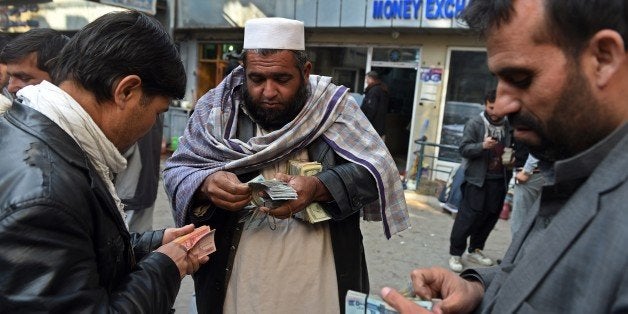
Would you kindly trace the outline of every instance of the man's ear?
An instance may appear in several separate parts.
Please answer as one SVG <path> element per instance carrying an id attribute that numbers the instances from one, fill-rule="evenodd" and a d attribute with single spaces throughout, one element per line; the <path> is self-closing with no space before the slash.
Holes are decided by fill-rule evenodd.
<path id="1" fill-rule="evenodd" d="M 624 48 L 624 42 L 620 34 L 612 30 L 606 29 L 598 32 L 590 39 L 589 44 L 585 53 L 589 54 L 591 58 L 586 58 L 594 62 L 594 66 L 595 82 L 598 87 L 605 87 L 609 82 L 621 68 L 626 60 L 626 52 Z"/>
<path id="2" fill-rule="evenodd" d="M 141 78 L 136 75 L 129 75 L 122 78 L 114 85 L 113 98 L 114 101 L 118 107 L 123 108 L 132 101 L 139 101 L 142 95 L 141 84 Z"/>
<path id="3" fill-rule="evenodd" d="M 310 61 L 307 61 L 304 68 L 303 75 L 303 76 L 306 81 L 309 80 L 309 76 L 311 71 L 312 65 Z"/>

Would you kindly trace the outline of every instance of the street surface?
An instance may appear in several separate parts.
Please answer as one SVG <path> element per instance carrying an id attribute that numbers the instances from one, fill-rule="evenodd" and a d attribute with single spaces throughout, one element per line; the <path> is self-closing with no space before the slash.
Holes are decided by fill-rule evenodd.
<path id="1" fill-rule="evenodd" d="M 384 236 L 382 224 L 378 222 L 362 222 L 361 227 L 365 249 L 371 289 L 371 293 L 378 293 L 382 287 L 387 286 L 398 288 L 406 287 L 410 279 L 409 274 L 413 268 L 439 266 L 447 268 L 449 255 L 449 236 L 453 222 L 452 216 L 440 209 L 438 202 L 435 198 L 417 194 L 413 191 L 406 190 L 406 195 L 411 221 L 411 228 L 402 232 L 388 240 Z M 494 260 L 502 257 L 510 242 L 510 231 L 508 222 L 500 219 L 488 240 L 484 252 Z M 155 207 L 153 227 L 158 229 L 175 226 L 173 220 L 168 200 L 161 181 Z M 183 281 L 174 306 L 176 313 L 190 313 L 190 300 L 194 293 L 193 282 L 190 276 L 186 276 Z M 463 262 L 465 266 L 476 267 L 480 266 L 467 261 L 463 256 Z"/>

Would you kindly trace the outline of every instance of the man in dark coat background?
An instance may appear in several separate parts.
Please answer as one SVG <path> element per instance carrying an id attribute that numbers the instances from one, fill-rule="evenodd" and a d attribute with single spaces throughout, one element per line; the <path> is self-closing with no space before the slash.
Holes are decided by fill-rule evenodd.
<path id="1" fill-rule="evenodd" d="M 389 101 L 388 88 L 381 80 L 378 73 L 374 71 L 370 71 L 366 75 L 367 88 L 365 90 L 365 97 L 363 100 L 361 108 L 365 115 L 371 123 L 379 135 L 385 140 L 386 122 L 386 116 L 388 112 Z"/>

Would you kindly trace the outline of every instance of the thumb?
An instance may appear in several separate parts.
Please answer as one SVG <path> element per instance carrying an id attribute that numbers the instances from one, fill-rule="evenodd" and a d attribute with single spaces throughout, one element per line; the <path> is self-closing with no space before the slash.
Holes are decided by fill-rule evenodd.
<path id="1" fill-rule="evenodd" d="M 276 173 L 274 178 L 280 181 L 286 182 L 286 183 L 290 181 L 291 180 L 293 176 L 282 173 Z"/>
<path id="2" fill-rule="evenodd" d="M 173 234 L 175 238 L 180 236 L 185 235 L 195 230 L 194 224 L 189 224 L 179 228 L 175 228 L 173 231 Z"/>
<path id="3" fill-rule="evenodd" d="M 430 312 L 416 304 L 412 301 L 407 299 L 402 295 L 394 289 L 388 287 L 384 287 L 381 291 L 382 298 L 390 305 L 402 314 L 407 313 L 415 313 L 419 314 L 426 313 L 430 313 Z"/>

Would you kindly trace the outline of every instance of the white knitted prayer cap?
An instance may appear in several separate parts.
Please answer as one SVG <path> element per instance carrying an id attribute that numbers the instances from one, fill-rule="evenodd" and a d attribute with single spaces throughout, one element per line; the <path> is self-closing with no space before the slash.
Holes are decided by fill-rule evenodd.
<path id="1" fill-rule="evenodd" d="M 298 50 L 305 50 L 304 35 L 304 23 L 300 21 L 282 18 L 272 17 L 274 18 L 260 18 L 248 20 L 245 24 L 244 31 L 244 38 L 243 49 L 265 49 Z"/>

